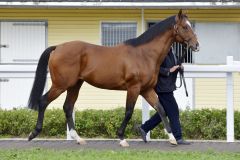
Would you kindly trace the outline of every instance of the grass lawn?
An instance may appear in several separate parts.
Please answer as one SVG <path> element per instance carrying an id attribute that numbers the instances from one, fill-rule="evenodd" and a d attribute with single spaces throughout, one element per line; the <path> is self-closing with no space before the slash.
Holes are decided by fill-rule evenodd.
<path id="1" fill-rule="evenodd" d="M 57 150 L 45 149 L 36 148 L 32 149 L 25 149 L 12 150 L 14 149 L 8 150 L 0 150 L 0 160 L 156 160 L 212 160 L 240 160 L 240 153 L 221 153 L 212 151 L 202 152 L 179 152 L 181 151 L 175 152 L 171 151 L 171 152 L 162 151 L 132 150 L 125 149 L 121 150 L 95 150 L 91 149 L 77 150 Z"/>

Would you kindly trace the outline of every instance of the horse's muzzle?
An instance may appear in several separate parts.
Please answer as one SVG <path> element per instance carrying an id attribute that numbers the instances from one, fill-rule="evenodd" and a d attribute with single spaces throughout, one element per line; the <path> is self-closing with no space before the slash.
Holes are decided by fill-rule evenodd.
<path id="1" fill-rule="evenodd" d="M 199 43 L 197 42 L 195 46 L 191 46 L 191 48 L 194 52 L 198 52 L 200 49 Z"/>

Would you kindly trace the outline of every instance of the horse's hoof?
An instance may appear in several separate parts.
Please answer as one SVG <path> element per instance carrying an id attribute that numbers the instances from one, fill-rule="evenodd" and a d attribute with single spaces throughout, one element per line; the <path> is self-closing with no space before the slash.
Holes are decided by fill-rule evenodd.
<path id="1" fill-rule="evenodd" d="M 31 132 L 28 137 L 28 141 L 30 141 L 35 138 L 32 132 Z"/>
<path id="2" fill-rule="evenodd" d="M 119 143 L 121 147 L 129 147 L 129 145 L 125 139 L 119 141 L 121 142 Z"/>
<path id="3" fill-rule="evenodd" d="M 81 145 L 86 145 L 88 143 L 83 139 L 81 138 L 77 140 L 77 143 Z"/>
<path id="4" fill-rule="evenodd" d="M 169 139 L 170 144 L 175 145 L 177 145 L 177 142 L 175 138 L 173 139 Z"/>
<path id="5" fill-rule="evenodd" d="M 175 138 L 172 133 L 168 133 L 169 139 L 170 144 L 175 145 L 177 145 L 177 142 Z"/>

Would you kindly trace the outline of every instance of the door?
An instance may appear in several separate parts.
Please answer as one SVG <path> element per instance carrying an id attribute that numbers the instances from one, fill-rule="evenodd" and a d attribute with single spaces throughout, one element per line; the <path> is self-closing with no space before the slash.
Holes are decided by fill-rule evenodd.
<path id="1" fill-rule="evenodd" d="M 12 69 L 7 71 L 5 70 L 0 70 L 2 76 L 0 78 L 0 107 L 4 109 L 10 109 L 14 108 L 25 107 L 27 104 L 29 96 L 33 82 L 35 69 L 30 71 L 28 68 L 34 68 L 37 64 L 39 57 L 46 47 L 46 22 L 20 22 L 15 21 L 9 22 L 0 22 L 0 66 L 8 66 Z M 32 72 L 31 76 L 29 76 L 29 72 Z M 23 70 L 18 69 L 21 67 Z"/>
<path id="2" fill-rule="evenodd" d="M 0 60 L 1 64 L 17 64 L 22 63 L 20 64 L 33 63 L 37 63 L 38 60 L 40 55 L 45 48 L 46 46 L 46 23 L 44 22 L 1 22 L 1 58 Z"/>

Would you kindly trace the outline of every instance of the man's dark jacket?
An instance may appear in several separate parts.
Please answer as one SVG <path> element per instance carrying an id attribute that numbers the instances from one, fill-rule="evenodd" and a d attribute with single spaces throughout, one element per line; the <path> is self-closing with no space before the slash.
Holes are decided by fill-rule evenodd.
<path id="1" fill-rule="evenodd" d="M 170 68 L 178 64 L 177 59 L 172 50 L 172 48 L 171 48 L 168 54 L 163 62 L 160 67 L 160 71 L 158 76 L 158 80 L 157 84 L 155 88 L 156 93 L 170 92 L 174 92 L 172 91 L 176 90 L 176 82 L 178 70 L 178 68 L 175 72 L 171 73 L 170 72 Z"/>

